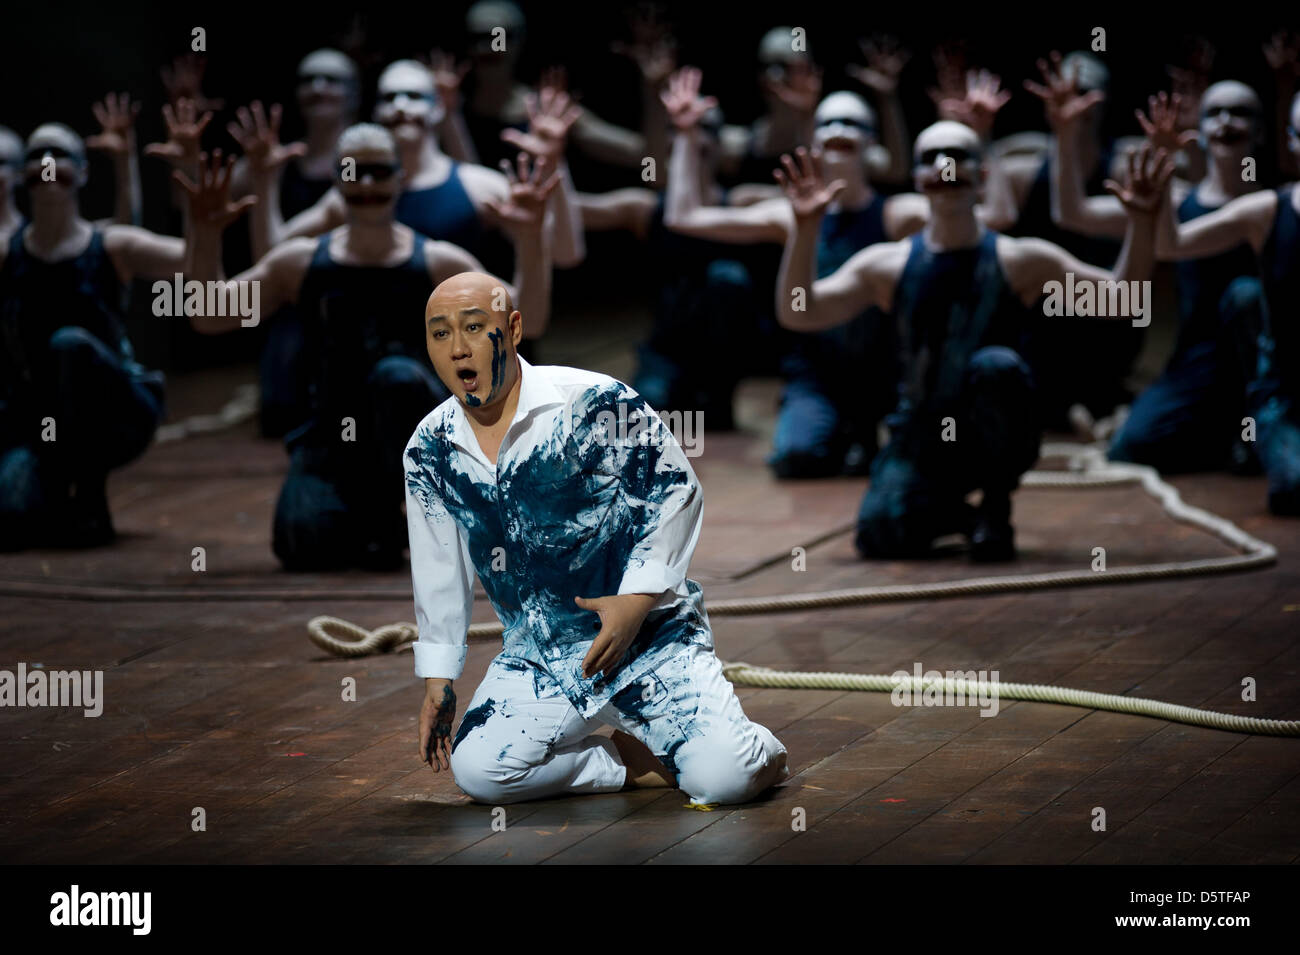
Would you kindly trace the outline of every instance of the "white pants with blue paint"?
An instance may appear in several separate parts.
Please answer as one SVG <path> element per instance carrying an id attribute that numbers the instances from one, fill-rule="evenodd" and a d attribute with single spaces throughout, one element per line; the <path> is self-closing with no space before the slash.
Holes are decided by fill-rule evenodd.
<path id="1" fill-rule="evenodd" d="M 500 654 L 492 661 L 464 716 L 450 760 L 457 785 L 476 801 L 496 805 L 565 794 L 615 792 L 623 787 L 627 773 L 612 740 L 592 733 L 600 725 L 611 725 L 639 739 L 676 775 L 679 787 L 696 805 L 744 803 L 788 776 L 786 750 L 768 729 L 748 720 L 712 649 L 687 645 L 669 661 L 620 692 L 591 718 L 583 718 L 548 674 L 530 662 Z"/>

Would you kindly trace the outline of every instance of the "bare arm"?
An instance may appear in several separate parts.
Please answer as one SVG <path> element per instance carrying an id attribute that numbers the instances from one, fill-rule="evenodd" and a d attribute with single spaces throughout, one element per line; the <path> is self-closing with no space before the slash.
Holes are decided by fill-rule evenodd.
<path id="1" fill-rule="evenodd" d="M 1231 249 L 1243 242 L 1248 243 L 1258 254 L 1266 242 L 1276 213 L 1277 193 L 1271 190 L 1262 190 L 1236 198 L 1215 211 L 1182 223 L 1177 222 L 1171 202 L 1161 214 L 1156 238 L 1156 253 L 1161 261 L 1175 261 L 1213 256 Z"/>
<path id="2" fill-rule="evenodd" d="M 896 252 L 892 243 L 879 243 L 858 252 L 832 274 L 820 279 L 816 278 L 816 252 L 822 218 L 827 207 L 846 185 L 841 179 L 826 185 L 807 150 L 800 148 L 794 159 L 787 155 L 780 158 L 784 168 L 778 175 L 789 201 L 793 226 L 786 240 L 776 288 L 776 317 L 782 326 L 793 330 L 812 331 L 827 329 L 848 321 L 871 305 L 888 306 L 892 291 L 892 277 L 886 264 Z"/>
<path id="3" fill-rule="evenodd" d="M 634 187 L 629 187 L 599 194 L 577 193 L 576 198 L 585 230 L 593 231 L 625 230 L 633 233 L 639 238 L 645 239 L 657 202 L 657 195 L 651 190 Z"/>
<path id="4" fill-rule="evenodd" d="M 101 127 L 100 133 L 87 139 L 86 146 L 107 152 L 113 160 L 115 183 L 115 203 L 113 223 L 124 225 L 138 225 L 141 219 L 141 190 L 134 124 L 140 108 L 139 104 L 131 102 L 128 93 L 116 95 L 109 93 L 103 102 L 93 104 L 93 112 Z"/>
<path id="5" fill-rule="evenodd" d="M 871 180 L 892 184 L 904 184 L 910 176 L 910 150 L 911 143 L 901 102 L 897 92 L 899 77 L 904 66 L 910 58 L 910 53 L 899 47 L 896 41 L 888 37 L 858 40 L 866 62 L 865 66 L 851 65 L 845 68 L 847 73 L 876 94 L 881 125 L 881 138 L 885 159 L 884 163 L 872 163 Z"/>
<path id="6" fill-rule="evenodd" d="M 1173 159 L 1163 150 L 1155 151 L 1145 145 L 1129 158 L 1129 174 L 1123 186 L 1108 179 L 1106 186 L 1122 204 L 1128 217 L 1128 224 L 1122 249 L 1114 269 L 1109 271 L 1083 262 L 1054 244 L 1040 239 L 1003 240 L 1011 252 L 1009 276 L 1022 301 L 1030 305 L 1044 293 L 1047 282 L 1067 282 L 1071 273 L 1075 282 L 1140 281 L 1148 279 L 1155 264 L 1155 237 L 1157 216 L 1161 206 L 1166 204 L 1166 188 L 1173 169 Z"/>
<path id="7" fill-rule="evenodd" d="M 526 163 L 520 162 L 518 178 L 511 176 L 509 198 L 505 201 L 488 200 L 484 209 L 510 237 L 514 245 L 516 256 L 516 271 L 512 298 L 523 316 L 525 337 L 539 338 L 550 322 L 551 264 L 548 230 L 545 225 L 547 200 L 560 184 L 559 172 L 553 172 L 543 182 L 542 173 L 546 165 L 539 161 L 529 172 Z"/>
<path id="8" fill-rule="evenodd" d="M 263 259 L 231 281 L 225 283 L 221 252 L 221 234 L 224 229 L 256 201 L 254 197 L 244 197 L 234 202 L 230 201 L 230 180 L 233 169 L 233 158 L 223 166 L 215 156 L 212 162 L 200 160 L 197 183 L 177 176 L 188 199 L 187 231 L 184 249 L 183 271 L 188 278 L 205 282 L 218 282 L 222 303 L 217 315 L 188 315 L 191 326 L 200 334 L 218 334 L 258 324 L 262 310 L 272 313 L 285 303 L 294 300 L 312 250 L 309 241 L 293 242 L 274 250 Z M 250 298 L 255 307 L 251 318 L 241 315 L 240 302 Z"/>

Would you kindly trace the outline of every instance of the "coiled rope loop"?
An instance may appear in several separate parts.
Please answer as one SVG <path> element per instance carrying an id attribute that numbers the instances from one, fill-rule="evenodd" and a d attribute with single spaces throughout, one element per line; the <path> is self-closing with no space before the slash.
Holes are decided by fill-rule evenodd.
<path id="1" fill-rule="evenodd" d="M 1042 458 L 1066 457 L 1070 463 L 1068 471 L 1032 471 L 1021 480 L 1029 487 L 1086 488 L 1138 483 L 1174 520 L 1200 527 L 1241 552 L 1230 556 L 1110 569 L 1049 572 L 913 584 L 901 584 L 762 597 L 743 597 L 709 602 L 708 613 L 717 616 L 772 613 L 941 597 L 1024 591 L 1223 573 L 1262 567 L 1276 562 L 1277 550 L 1223 518 L 1185 503 L 1177 491 L 1148 466 L 1107 461 L 1099 447 L 1049 443 L 1042 448 Z M 922 694 L 928 686 L 978 699 L 978 695 L 1060 704 L 1138 715 L 1249 734 L 1300 736 L 1300 722 L 1243 717 L 1157 701 L 1055 686 L 946 679 L 929 681 L 874 674 L 778 671 L 739 663 L 723 664 L 723 672 L 734 684 L 768 688 L 821 689 L 891 692 L 900 686 Z M 417 639 L 418 629 L 411 623 L 389 624 L 372 632 L 346 621 L 324 615 L 308 622 L 309 637 L 317 646 L 339 656 L 356 657 L 408 647 Z M 504 630 L 499 622 L 475 624 L 468 628 L 469 639 L 497 636 Z"/>

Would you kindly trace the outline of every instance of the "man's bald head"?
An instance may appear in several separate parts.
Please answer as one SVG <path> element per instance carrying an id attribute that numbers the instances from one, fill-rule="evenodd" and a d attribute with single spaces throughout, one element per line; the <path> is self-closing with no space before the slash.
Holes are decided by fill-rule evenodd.
<path id="1" fill-rule="evenodd" d="M 508 286 L 496 276 L 478 272 L 464 272 L 446 279 L 435 288 L 427 303 L 425 312 L 426 346 L 436 372 L 447 388 L 469 409 L 486 409 L 504 399 L 514 387 L 520 373 L 516 349 L 522 337 L 522 315 L 515 309 Z"/>
<path id="2" fill-rule="evenodd" d="M 472 303 L 486 311 L 503 311 L 508 315 L 515 310 L 509 289 L 501 279 L 486 273 L 476 272 L 463 272 L 446 279 L 435 288 L 426 306 L 426 320 L 447 309 Z"/>
<path id="3" fill-rule="evenodd" d="M 922 131 L 915 140 L 914 152 L 918 158 L 926 151 L 936 148 L 962 148 L 979 153 L 981 144 L 978 134 L 968 126 L 954 121 L 944 120 L 933 124 Z"/>

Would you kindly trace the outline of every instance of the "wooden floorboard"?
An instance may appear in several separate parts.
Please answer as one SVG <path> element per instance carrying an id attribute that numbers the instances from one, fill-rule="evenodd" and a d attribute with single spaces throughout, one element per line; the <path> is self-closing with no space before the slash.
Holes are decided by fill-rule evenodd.
<path id="1" fill-rule="evenodd" d="M 9 862 L 242 862 L 787 864 L 1294 863 L 1300 860 L 1300 740 L 1246 735 L 1072 707 L 1003 700 L 992 718 L 972 706 L 895 706 L 888 694 L 741 687 L 737 693 L 749 717 L 771 729 L 788 749 L 791 777 L 753 804 L 695 812 L 680 791 L 650 790 L 501 806 L 474 805 L 446 773 L 435 775 L 414 756 L 421 688 L 408 651 L 349 661 L 330 657 L 306 641 L 305 621 L 322 612 L 372 626 L 412 618 L 409 573 L 288 574 L 279 570 L 267 538 L 287 457 L 246 423 L 227 432 L 161 445 L 111 478 L 110 493 L 121 539 L 113 548 L 0 555 L 0 665 L 104 671 L 103 716 L 56 708 L 5 708 L 0 746 L 0 857 Z M 1175 478 L 1183 497 L 1279 547 L 1277 565 L 1249 573 L 1029 593 L 903 602 L 768 615 L 711 617 L 719 658 L 781 669 L 889 673 L 899 669 L 996 671 L 1003 681 L 1065 685 L 1275 719 L 1300 719 L 1300 524 L 1267 515 L 1264 479 L 1211 474 Z M 1087 490 L 1022 489 L 1015 500 L 1020 559 L 1010 566 L 972 566 L 959 548 L 923 562 L 861 561 L 853 551 L 851 526 L 866 480 L 775 482 L 764 465 L 778 388 L 773 381 L 751 381 L 738 393 L 739 432 L 705 435 L 703 456 L 693 460 L 705 490 L 705 525 L 691 574 L 705 587 L 706 600 L 1090 567 L 1095 547 L 1105 547 L 1108 568 L 1229 554 L 1217 538 L 1171 520 L 1135 486 Z M 174 408 L 185 414 L 217 407 L 248 370 L 177 377 Z M 555 356 L 626 375 L 632 367 L 616 333 L 596 341 L 561 335 Z M 498 638 L 472 641 L 460 692 L 463 708 L 499 646 Z M 205 547 L 206 571 L 193 570 L 192 548 Z M 494 619 L 480 591 L 473 619 Z M 206 831 L 192 828 L 197 807 L 205 812 Z M 1243 681 L 1254 681 L 1254 700 L 1243 699 Z M 358 698 L 342 698 L 349 677 Z"/>

